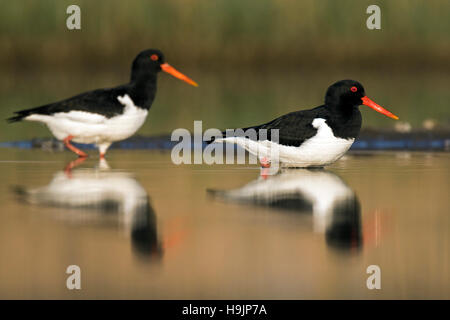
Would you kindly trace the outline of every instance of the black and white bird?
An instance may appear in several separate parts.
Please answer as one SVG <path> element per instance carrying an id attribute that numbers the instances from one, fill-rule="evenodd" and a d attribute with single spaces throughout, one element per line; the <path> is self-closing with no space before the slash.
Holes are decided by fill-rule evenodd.
<path id="1" fill-rule="evenodd" d="M 132 63 L 130 82 L 113 88 L 99 89 L 83 93 L 59 102 L 52 103 L 38 107 L 15 112 L 16 115 L 8 119 L 9 123 L 23 120 L 40 122 L 45 123 L 56 138 L 63 141 L 67 147 L 81 157 L 85 157 L 88 155 L 72 145 L 71 141 L 79 143 L 95 144 L 99 149 L 100 157 L 103 158 L 107 150 L 113 142 L 125 139 L 133 135 L 144 123 L 156 94 L 157 73 L 162 70 L 196 87 L 197 83 L 181 73 L 165 62 L 164 56 L 160 50 L 150 49 L 140 52 Z"/>
<path id="2" fill-rule="evenodd" d="M 282 116 L 264 124 L 245 128 L 239 132 L 245 131 L 244 135 L 227 136 L 226 131 L 222 133 L 222 137 L 215 138 L 214 142 L 219 142 L 236 144 L 246 149 L 249 153 L 257 156 L 263 166 L 270 166 L 271 162 L 275 161 L 274 154 L 282 167 L 322 167 L 330 164 L 341 158 L 352 145 L 359 133 L 361 127 L 362 119 L 359 109 L 359 105 L 366 105 L 387 116 L 397 120 L 397 116 L 386 110 L 366 96 L 364 88 L 359 82 L 352 80 L 341 80 L 331 85 L 326 92 L 324 105 L 312 109 L 293 112 Z M 256 133 L 256 140 L 248 136 L 248 129 L 254 129 Z M 278 135 L 277 139 L 271 135 L 273 129 L 278 129 Z M 260 129 L 268 130 L 262 135 Z"/>

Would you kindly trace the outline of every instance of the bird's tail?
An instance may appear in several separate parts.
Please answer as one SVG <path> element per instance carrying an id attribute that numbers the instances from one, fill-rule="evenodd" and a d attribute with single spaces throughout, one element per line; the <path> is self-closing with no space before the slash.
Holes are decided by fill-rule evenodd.
<path id="1" fill-rule="evenodd" d="M 21 121 L 28 115 L 17 113 L 15 113 L 17 114 L 12 117 L 6 119 L 6 120 L 8 123 L 12 123 Z"/>
<path id="2" fill-rule="evenodd" d="M 240 137 L 244 137 L 248 138 L 252 140 L 258 140 L 260 139 L 258 129 L 260 129 L 262 125 L 257 125 L 259 126 L 254 126 L 242 128 L 232 129 L 228 129 L 224 131 L 221 132 L 221 136 L 216 137 L 218 136 L 213 137 L 208 141 L 205 143 L 210 144 L 214 142 L 230 142 L 235 140 L 231 139 L 225 140 L 227 138 Z M 248 132 L 249 129 L 254 130 L 255 130 L 256 136 L 252 137 L 252 134 Z M 270 136 L 268 136 L 268 137 L 270 141 Z M 265 141 L 268 138 L 264 138 Z"/>
<path id="3" fill-rule="evenodd" d="M 9 123 L 12 123 L 21 121 L 28 116 L 34 113 L 37 108 L 34 108 L 32 109 L 23 110 L 19 111 L 15 111 L 13 116 L 5 120 Z"/>
<path id="4" fill-rule="evenodd" d="M 220 136 L 214 136 L 208 141 L 205 143 L 210 144 L 214 142 L 231 142 L 229 141 L 234 139 L 225 140 L 225 138 L 242 137 L 247 137 L 245 132 L 249 129 L 255 128 L 257 127 L 247 127 L 249 128 L 229 129 L 222 131 Z M 226 131 L 230 130 L 230 132 Z"/>
<path id="5" fill-rule="evenodd" d="M 17 111 L 14 112 L 14 116 L 11 117 L 5 120 L 9 123 L 11 123 L 18 122 L 23 120 L 27 117 L 33 114 L 48 114 L 48 110 L 47 110 L 50 105 L 43 105 L 43 106 Z"/>

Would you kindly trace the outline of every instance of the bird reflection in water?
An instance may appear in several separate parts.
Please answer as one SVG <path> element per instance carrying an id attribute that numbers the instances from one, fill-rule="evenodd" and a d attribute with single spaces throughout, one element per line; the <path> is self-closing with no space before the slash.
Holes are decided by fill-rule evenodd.
<path id="1" fill-rule="evenodd" d="M 158 240 L 156 221 L 156 215 L 151 205 L 149 197 L 146 191 L 130 173 L 110 170 L 106 160 L 102 159 L 97 168 L 85 168 L 72 170 L 81 163 L 80 158 L 68 164 L 64 171 L 57 172 L 49 184 L 38 188 L 30 189 L 20 186 L 14 189 L 20 201 L 33 205 L 62 208 L 66 210 L 62 214 L 58 214 L 58 218 L 73 223 L 109 225 L 113 221 L 114 225 L 119 224 L 131 238 L 132 247 L 137 256 L 142 257 L 160 258 L 162 254 L 162 248 Z"/>
<path id="2" fill-rule="evenodd" d="M 313 213 L 313 227 L 316 232 L 324 233 L 328 246 L 335 248 L 349 250 L 359 249 L 362 245 L 361 218 L 361 209 L 359 201 L 354 191 L 346 185 L 344 181 L 334 173 L 319 169 L 312 170 L 304 169 L 285 169 L 273 176 L 266 177 L 262 176 L 240 188 L 228 191 L 208 190 L 214 197 L 219 199 L 246 204 L 269 207 L 290 212 Z"/>

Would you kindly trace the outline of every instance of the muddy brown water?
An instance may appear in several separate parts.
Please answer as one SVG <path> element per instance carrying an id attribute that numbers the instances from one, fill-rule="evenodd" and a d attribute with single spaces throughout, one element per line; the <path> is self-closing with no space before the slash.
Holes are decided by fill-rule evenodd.
<path id="1" fill-rule="evenodd" d="M 450 217 L 449 213 L 450 153 L 351 153 L 325 170 L 289 170 L 262 180 L 257 166 L 241 165 L 172 165 L 169 152 L 110 150 L 108 163 L 101 163 L 93 156 L 69 173 L 63 170 L 74 157 L 68 152 L 51 153 L 38 150 L 0 149 L 0 156 L 0 298 L 52 298 L 239 299 L 367 298 L 371 299 L 412 298 L 450 298 Z M 81 290 L 68 290 L 66 269 L 70 264 L 81 267 Z M 381 290 L 369 290 L 366 285 L 368 265 L 378 265 L 381 270 Z"/>

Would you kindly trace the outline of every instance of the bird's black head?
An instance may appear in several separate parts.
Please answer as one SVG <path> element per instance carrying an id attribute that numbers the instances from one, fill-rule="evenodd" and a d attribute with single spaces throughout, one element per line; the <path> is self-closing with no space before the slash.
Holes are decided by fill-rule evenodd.
<path id="1" fill-rule="evenodd" d="M 326 93 L 325 100 L 325 104 L 329 106 L 336 106 L 345 107 L 349 108 L 354 106 L 358 106 L 362 104 L 361 98 L 365 96 L 365 91 L 363 86 L 359 82 L 352 80 L 341 80 L 331 85 L 328 89 Z"/>
<path id="2" fill-rule="evenodd" d="M 154 49 L 149 49 L 141 52 L 137 55 L 133 62 L 132 67 L 132 74 L 138 75 L 147 73 L 151 74 L 155 74 L 161 70 L 161 65 L 165 62 L 163 53 L 161 51 Z"/>
<path id="3" fill-rule="evenodd" d="M 132 64 L 131 81 L 137 81 L 141 79 L 145 79 L 154 78 L 158 72 L 163 71 L 168 73 L 179 79 L 184 81 L 192 85 L 197 86 L 197 84 L 192 80 L 178 71 L 167 63 L 165 61 L 164 55 L 160 50 L 154 49 L 149 49 L 141 52 L 137 55 Z"/>
<path id="4" fill-rule="evenodd" d="M 370 99 L 365 95 L 365 90 L 363 86 L 358 81 L 352 80 L 341 80 L 331 85 L 327 90 L 325 98 L 325 103 L 328 107 L 337 108 L 342 111 L 346 112 L 350 112 L 352 108 L 356 108 L 361 105 L 365 105 L 370 107 L 375 110 L 385 115 L 394 119 L 398 120 L 398 117 L 394 115 Z"/>

